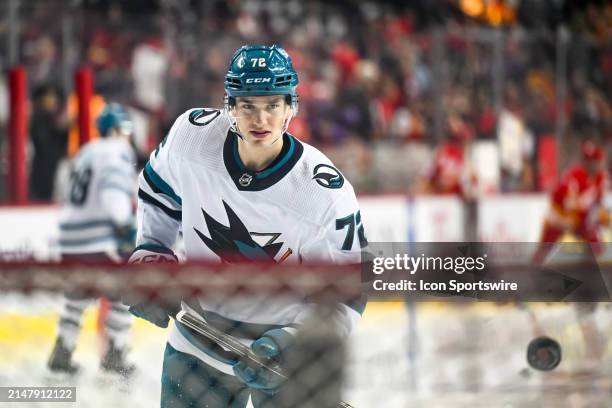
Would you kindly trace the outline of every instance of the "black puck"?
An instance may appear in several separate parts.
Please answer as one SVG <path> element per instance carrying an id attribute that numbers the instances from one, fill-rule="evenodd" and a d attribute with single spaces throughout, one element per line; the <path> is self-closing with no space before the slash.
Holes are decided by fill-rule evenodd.
<path id="1" fill-rule="evenodd" d="M 527 350 L 527 361 L 532 368 L 542 371 L 550 371 L 557 367 L 561 361 L 562 356 L 560 344 L 554 339 L 544 336 L 533 339 L 529 344 Z"/>

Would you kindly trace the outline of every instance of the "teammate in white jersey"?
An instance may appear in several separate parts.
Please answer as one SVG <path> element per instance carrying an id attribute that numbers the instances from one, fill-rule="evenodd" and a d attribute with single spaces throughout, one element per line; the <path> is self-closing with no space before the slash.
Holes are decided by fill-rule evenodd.
<path id="1" fill-rule="evenodd" d="M 359 264 L 366 241 L 357 201 L 351 185 L 324 154 L 287 133 L 289 122 L 298 110 L 297 86 L 298 78 L 288 54 L 279 46 L 243 46 L 233 55 L 225 80 L 226 100 L 224 109 L 191 109 L 180 116 L 158 148 L 153 152 L 139 179 L 139 190 L 137 247 L 129 262 L 138 263 L 154 260 L 177 260 L 172 250 L 181 229 L 187 259 L 231 262 L 252 261 L 282 262 L 286 264 L 316 263 Z M 170 332 L 164 358 L 161 407 L 243 407 L 250 396 L 254 406 L 274 406 L 274 396 L 283 384 L 249 368 L 232 354 L 192 332 L 178 321 Z M 283 352 L 295 341 L 296 329 L 313 314 L 315 304 L 293 299 L 268 299 L 256 296 L 229 299 L 211 294 L 182 306 L 200 314 L 211 324 L 247 342 L 257 355 L 282 361 Z M 336 319 L 342 336 L 348 335 L 363 311 L 366 303 L 360 300 L 350 304 L 339 304 Z M 172 311 L 151 304 L 138 304 L 129 309 L 135 314 L 166 328 Z"/>
<path id="2" fill-rule="evenodd" d="M 60 215 L 60 246 L 63 262 L 92 263 L 118 262 L 126 259 L 134 247 L 135 235 L 134 205 L 137 179 L 137 173 L 135 168 L 136 156 L 130 142 L 132 123 L 126 109 L 118 104 L 112 103 L 107 105 L 97 120 L 97 125 L 102 138 L 84 145 L 73 161 L 70 180 Z M 82 316 L 85 309 L 93 300 L 78 293 L 68 293 L 60 317 L 56 343 L 47 366 L 53 371 L 75 374 L 79 368 L 71 359 L 80 332 Z M 125 362 L 125 349 L 132 318 L 126 306 L 118 299 L 112 302 L 105 322 L 109 343 L 101 363 L 103 370 L 129 375 L 135 367 Z"/>

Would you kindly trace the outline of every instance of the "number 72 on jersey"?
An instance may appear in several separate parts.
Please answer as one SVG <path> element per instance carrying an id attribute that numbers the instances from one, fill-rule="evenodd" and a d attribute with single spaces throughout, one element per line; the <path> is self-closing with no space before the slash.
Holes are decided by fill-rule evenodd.
<path id="1" fill-rule="evenodd" d="M 342 250 L 351 250 L 353 246 L 355 231 L 357 228 L 357 235 L 360 247 L 363 248 L 367 246 L 367 242 L 363 225 L 362 226 L 360 211 L 341 218 L 336 219 L 336 230 L 347 229 L 345 238 L 342 246 Z"/>

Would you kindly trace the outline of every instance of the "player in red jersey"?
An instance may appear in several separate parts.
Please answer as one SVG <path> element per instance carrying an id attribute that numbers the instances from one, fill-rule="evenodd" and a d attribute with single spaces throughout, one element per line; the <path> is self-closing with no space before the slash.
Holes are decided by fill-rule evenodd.
<path id="1" fill-rule="evenodd" d="M 446 143 L 440 147 L 436 153 L 433 167 L 429 175 L 428 180 L 431 192 L 438 193 L 449 193 L 462 195 L 461 175 L 463 171 L 464 161 L 464 153 L 460 145 L 453 143 Z"/>
<path id="2" fill-rule="evenodd" d="M 533 262 L 543 262 L 551 247 L 550 243 L 558 242 L 565 233 L 570 233 L 578 240 L 591 243 L 597 243 L 601 242 L 599 234 L 601 227 L 609 225 L 610 219 L 609 214 L 602 206 L 602 199 L 608 184 L 608 176 L 604 166 L 604 153 L 601 147 L 592 142 L 588 141 L 582 145 L 582 160 L 567 171 L 551 194 L 551 207 L 545 219 L 540 241 L 541 244 L 533 258 Z"/>
<path id="3" fill-rule="evenodd" d="M 533 263 L 542 264 L 557 242 L 561 241 L 566 232 L 573 235 L 574 240 L 588 244 L 595 255 L 601 254 L 603 247 L 598 245 L 601 241 L 600 230 L 610 224 L 610 216 L 602 204 L 603 199 L 608 183 L 608 175 L 605 168 L 604 151 L 602 147 L 590 141 L 582 143 L 582 159 L 567 171 L 552 192 L 550 209 L 545 219 L 539 245 L 532 259 Z M 587 357 L 596 361 L 601 357 L 605 349 L 605 345 L 593 316 L 597 306 L 597 302 L 580 302 L 575 304 L 576 311 L 581 331 L 587 346 Z M 542 335 L 544 331 L 533 310 L 528 309 L 530 321 L 535 335 Z"/>
<path id="4" fill-rule="evenodd" d="M 471 198 L 474 194 L 477 183 L 477 178 L 475 173 L 469 164 L 468 153 L 473 136 L 470 132 L 468 128 L 459 128 L 451 134 L 448 140 L 437 147 L 431 166 L 428 171 L 421 180 L 420 184 L 417 188 L 417 192 L 433 194 L 454 194 L 463 198 Z"/>

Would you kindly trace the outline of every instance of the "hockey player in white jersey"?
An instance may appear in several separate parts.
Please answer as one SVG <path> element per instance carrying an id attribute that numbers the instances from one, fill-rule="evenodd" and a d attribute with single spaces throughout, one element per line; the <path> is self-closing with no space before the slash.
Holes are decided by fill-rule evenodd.
<path id="1" fill-rule="evenodd" d="M 60 245 L 62 262 L 81 263 L 94 263 L 119 262 L 126 259 L 134 248 L 135 234 L 134 206 L 137 178 L 135 153 L 130 143 L 132 123 L 125 108 L 115 103 L 109 103 L 97 119 L 97 126 L 102 138 L 85 145 L 73 160 L 70 179 L 60 214 Z M 68 293 L 59 319 L 57 340 L 47 366 L 53 371 L 74 374 L 80 368 L 71 359 L 80 332 L 82 315 L 85 309 L 94 300 L 77 293 Z M 109 342 L 100 367 L 107 371 L 128 375 L 134 370 L 134 366 L 125 361 L 126 343 L 132 317 L 123 303 L 119 299 L 112 301 L 105 323 Z"/>
<path id="2" fill-rule="evenodd" d="M 153 260 L 177 260 L 172 250 L 181 229 L 187 260 L 203 260 L 228 262 L 259 261 L 289 264 L 318 263 L 358 264 L 361 260 L 361 248 L 367 244 L 353 187 L 323 153 L 287 133 L 289 122 L 298 111 L 297 74 L 286 51 L 277 46 L 243 46 L 233 55 L 225 80 L 226 101 L 224 110 L 204 108 L 188 110 L 177 119 L 166 137 L 152 154 L 139 179 L 139 190 L 137 247 L 129 262 L 138 263 Z M 283 383 L 254 370 L 230 353 L 196 334 L 179 322 L 174 322 L 163 359 L 161 407 L 245 407 L 249 394 L 255 407 L 274 406 L 274 396 Z M 200 314 L 212 325 L 248 342 L 255 353 L 265 358 L 282 360 L 283 351 L 294 342 L 297 328 L 313 313 L 315 305 L 311 303 L 252 297 L 229 299 L 208 294 L 195 302 L 183 303 L 182 307 Z M 342 336 L 348 334 L 359 319 L 365 304 L 359 301 L 351 304 L 340 304 L 337 318 Z M 130 309 L 133 313 L 162 327 L 167 327 L 172 312 L 154 304 L 135 304 Z"/>

